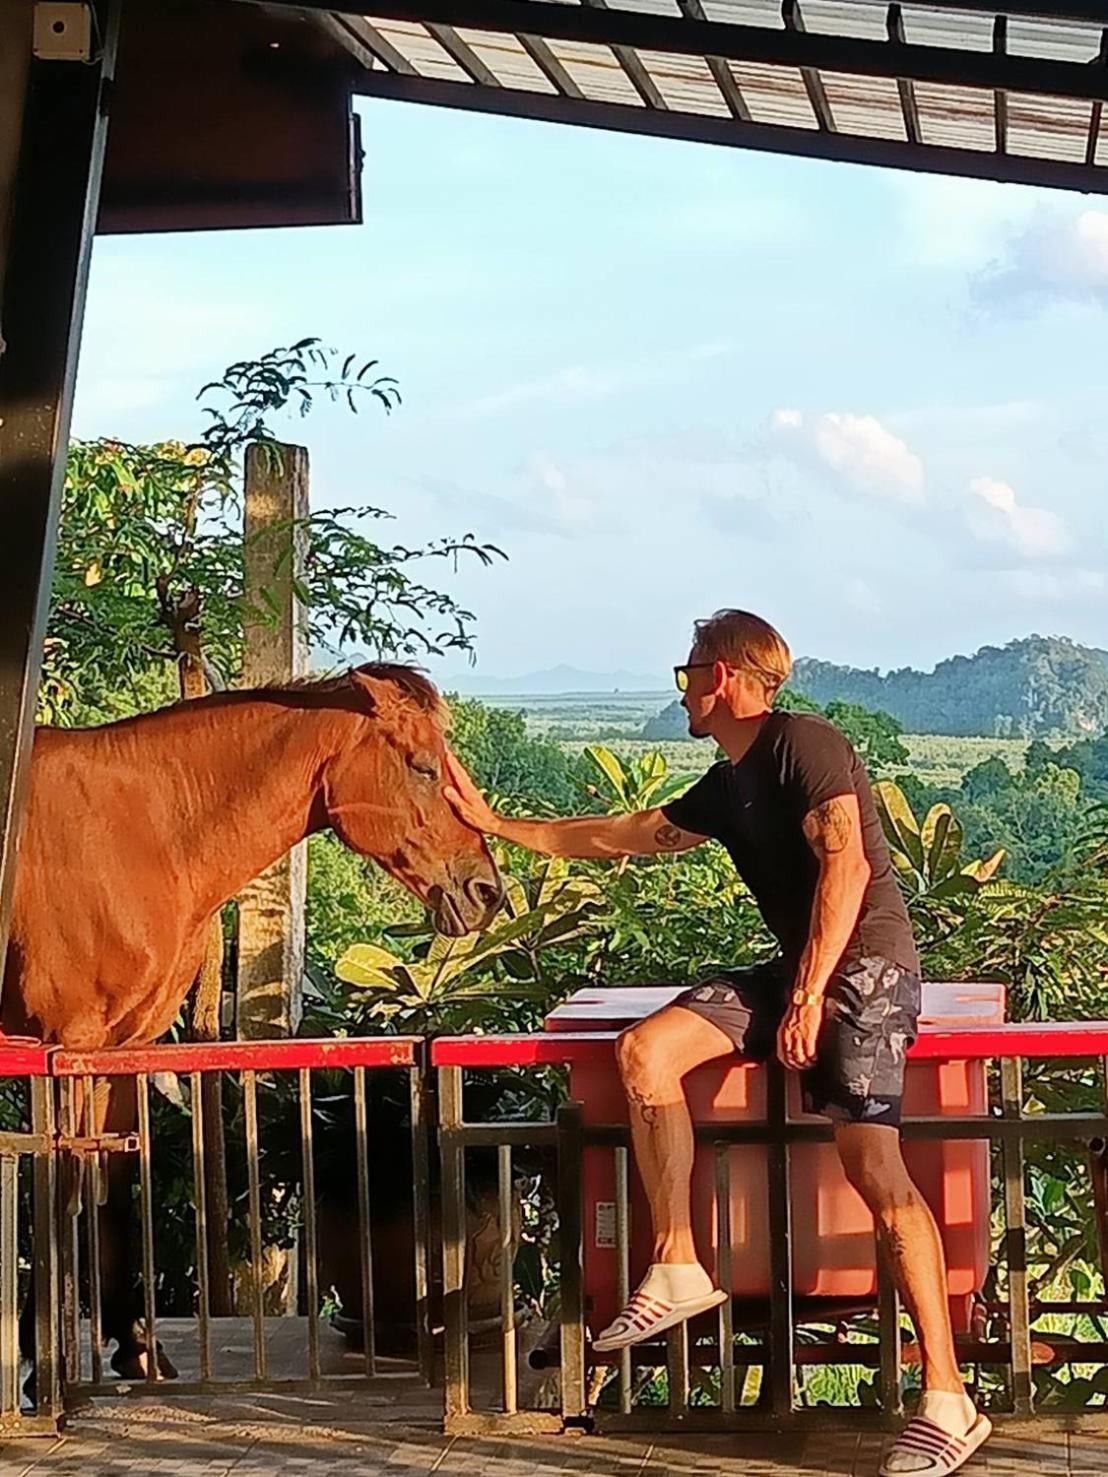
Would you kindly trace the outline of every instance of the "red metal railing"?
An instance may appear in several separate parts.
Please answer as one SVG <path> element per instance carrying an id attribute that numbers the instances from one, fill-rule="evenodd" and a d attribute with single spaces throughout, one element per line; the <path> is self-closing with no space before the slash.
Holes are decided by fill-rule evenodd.
<path id="1" fill-rule="evenodd" d="M 19 1420 L 17 1305 L 22 1290 L 12 1247 L 29 1247 L 25 1206 L 32 1206 L 39 1370 L 38 1401 L 31 1420 L 49 1426 L 59 1411 L 57 1368 L 63 1362 L 69 1385 L 101 1392 L 119 1387 L 103 1366 L 100 1214 L 96 1206 L 106 1152 L 133 1151 L 138 1163 L 143 1316 L 151 1349 L 161 1321 L 158 1244 L 168 1225 L 156 1174 L 165 1127 L 186 1125 L 175 1141 L 192 1173 L 182 1215 L 192 1217 L 197 1368 L 170 1389 L 261 1388 L 378 1376 L 385 1367 L 374 1346 L 372 1192 L 377 1144 L 366 1084 L 374 1072 L 406 1073 L 410 1110 L 418 1367 L 426 1379 L 431 1373 L 430 1158 L 422 1040 L 392 1037 L 363 1040 L 240 1042 L 87 1052 L 51 1051 L 25 1044 L 0 1046 L 0 1078 L 25 1100 L 24 1121 L 0 1134 L 0 1424 Z M 439 1083 L 447 1425 L 452 1430 L 558 1427 L 592 1418 L 609 1369 L 587 1359 L 582 1257 L 582 1156 L 587 1149 L 613 1152 L 617 1170 L 616 1234 L 627 1259 L 629 1150 L 625 1125 L 584 1124 L 579 1105 L 565 1104 L 554 1119 L 469 1121 L 462 1110 L 465 1073 L 515 1069 L 549 1082 L 541 1069 L 611 1064 L 616 1031 L 440 1038 L 429 1049 Z M 912 1059 L 996 1063 L 993 1116 L 907 1120 L 905 1138 L 989 1138 L 999 1147 L 1007 1281 L 1000 1338 L 975 1345 L 974 1357 L 1006 1369 L 1010 1410 L 1024 1416 L 1034 1409 L 1033 1365 L 1042 1342 L 1031 1326 L 1045 1307 L 1029 1296 L 1024 1145 L 1058 1140 L 1089 1149 L 1096 1226 L 1108 1248 L 1108 1116 L 1103 1105 L 1061 1115 L 1026 1111 L 1023 1062 L 1097 1063 L 1108 1088 L 1108 1022 L 929 1028 L 912 1047 Z M 775 1293 L 762 1344 L 739 1349 L 748 1367 L 762 1363 L 766 1404 L 754 1412 L 734 1399 L 737 1364 L 730 1304 L 711 1339 L 679 1329 L 663 1347 L 620 1360 L 616 1409 L 600 1410 L 607 1424 L 696 1426 L 813 1422 L 814 1412 L 794 1409 L 794 1371 L 820 1356 L 817 1344 L 796 1341 L 789 1294 L 789 1154 L 792 1145 L 827 1138 L 828 1125 L 788 1119 L 782 1075 L 774 1071 L 766 1123 L 704 1125 L 699 1137 L 716 1145 L 719 1226 L 726 1226 L 728 1148 L 759 1143 L 768 1149 Z M 324 1354 L 316 1173 L 322 1110 L 334 1099 L 349 1108 L 351 1218 L 362 1289 L 358 1308 L 365 1339 L 355 1372 L 346 1359 L 337 1373 Z M 556 1164 L 559 1325 L 528 1358 L 517 1338 L 513 1224 L 519 1156 L 531 1150 Z M 244 1182 L 237 1201 L 248 1243 L 245 1323 L 251 1355 L 226 1371 L 212 1342 L 222 1325 L 211 1309 L 209 1162 L 217 1141 L 215 1113 L 235 1134 L 232 1151 Z M 467 1154 L 493 1151 L 500 1245 L 499 1398 L 473 1393 L 466 1291 L 475 1257 L 467 1228 Z M 283 1160 L 295 1203 L 289 1223 L 299 1240 L 303 1266 L 298 1298 L 301 1371 L 275 1370 L 261 1274 L 272 1185 L 262 1168 L 267 1134 L 279 1128 L 293 1139 L 293 1162 Z M 899 1412 L 902 1355 L 896 1296 L 882 1272 L 876 1309 L 883 1338 L 859 1360 L 878 1367 L 879 1418 Z M 93 1107 L 108 1085 L 133 1082 L 138 1110 L 134 1133 L 104 1138 Z M 560 1362 L 560 1390 L 554 1403 L 530 1408 L 520 1398 L 520 1366 L 537 1367 Z M 634 1374 L 650 1359 L 667 1371 L 668 1406 L 646 1410 L 633 1399 Z M 86 1168 L 83 1204 L 56 1218 L 58 1169 L 78 1161 Z M 690 1403 L 690 1371 L 714 1363 L 723 1393 L 715 1405 Z M 1054 1341 L 1068 1363 L 1108 1363 L 1108 1346 Z M 170 1112 L 156 1094 L 166 1079 L 177 1079 L 183 1104 Z M 53 1344 L 58 1305 L 64 1309 L 61 1352 Z M 42 1231 L 59 1220 L 68 1228 L 60 1239 Z M 157 1363 L 147 1360 L 146 1380 L 158 1379 Z"/>
<path id="2" fill-rule="evenodd" d="M 430 1376 L 429 1151 L 420 1037 L 185 1044 L 82 1052 L 23 1045 L 0 1048 L 0 1077 L 36 1083 L 36 1111 L 56 1108 L 59 1128 L 0 1138 L 4 1167 L 4 1243 L 3 1410 L 13 1423 L 18 1412 L 15 1259 L 5 1253 L 15 1242 L 15 1154 L 36 1154 L 51 1170 L 81 1165 L 82 1175 L 65 1174 L 58 1221 L 64 1228 L 56 1252 L 61 1277 L 61 1356 L 69 1391 L 106 1391 L 120 1386 L 104 1366 L 105 1331 L 101 1322 L 106 1228 L 119 1231 L 130 1210 L 107 1220 L 105 1169 L 123 1154 L 137 1157 L 146 1381 L 158 1381 L 159 1282 L 167 1270 L 158 1260 L 158 1245 L 191 1211 L 196 1355 L 193 1368 L 172 1389 L 288 1386 L 397 1374 L 414 1365 L 426 1380 Z M 373 1183 L 386 1149 L 371 1140 L 370 1075 L 389 1071 L 406 1075 L 408 1088 L 389 1099 L 410 1121 L 410 1163 L 404 1169 L 414 1264 L 401 1280 L 411 1279 L 414 1360 L 379 1360 L 375 1344 Z M 356 1306 L 339 1310 L 362 1343 L 356 1357 L 322 1344 L 322 1312 L 332 1290 L 321 1284 L 317 1179 L 322 1112 L 333 1185 L 338 1178 L 353 1230 L 349 1243 L 360 1289 Z M 236 1176 L 246 1180 L 230 1211 L 248 1241 L 246 1300 L 253 1347 L 250 1365 L 244 1369 L 242 1341 L 224 1337 L 211 1303 L 224 1304 L 214 1280 L 213 1251 L 226 1243 L 227 1225 L 215 1223 L 212 1168 L 233 1128 Z M 283 1230 L 295 1238 L 300 1274 L 289 1296 L 303 1335 L 303 1349 L 291 1349 L 286 1318 L 275 1355 L 263 1275 L 274 1196 L 286 1201 Z M 191 1196 L 176 1210 L 159 1192 L 159 1156 L 173 1152 L 191 1172 Z M 130 1122 L 103 1122 L 109 1093 L 134 1093 L 138 1116 Z M 265 1171 L 267 1133 L 281 1137 L 279 1185 Z M 172 1083 L 180 1116 L 154 1105 Z M 334 1165 L 336 1134 L 347 1152 L 343 1166 Z M 45 1240 L 36 1218 L 35 1254 Z M 127 1263 L 114 1263 L 114 1278 L 125 1275 Z"/>
<path id="3" fill-rule="evenodd" d="M 589 1361 L 584 1301 L 581 1180 L 584 1151 L 608 1148 L 615 1156 L 616 1208 L 613 1226 L 626 1285 L 629 1255 L 628 1136 L 625 1124 L 584 1123 L 579 1104 L 566 1104 L 554 1122 L 467 1121 L 462 1108 L 466 1072 L 611 1065 L 617 1031 L 440 1038 L 432 1043 L 430 1061 L 439 1074 L 443 1153 L 447 1427 L 459 1433 L 577 1422 L 597 1414 L 608 1428 L 658 1426 L 676 1429 L 826 1424 L 845 1415 L 796 1408 L 795 1370 L 820 1359 L 878 1367 L 878 1411 L 852 1413 L 862 1419 L 893 1420 L 900 1414 L 903 1382 L 900 1311 L 884 1259 L 878 1255 L 877 1348 L 816 1346 L 809 1335 L 797 1346 L 791 1292 L 790 1147 L 829 1138 L 831 1125 L 788 1118 L 783 1073 L 771 1063 L 766 1122 L 699 1125 L 697 1139 L 716 1146 L 715 1218 L 725 1241 L 729 1215 L 728 1146 L 762 1144 L 767 1151 L 772 1292 L 761 1347 L 737 1346 L 746 1368 L 761 1364 L 764 1377 L 759 1409 L 740 1409 L 735 1397 L 736 1349 L 730 1302 L 721 1307 L 718 1333 L 690 1335 L 687 1326 L 671 1331 L 661 1347 L 620 1357 L 615 1409 L 595 1400 L 611 1372 Z M 990 1340 L 975 1335 L 962 1345 L 966 1361 L 1006 1371 L 1008 1412 L 1025 1417 L 1035 1410 L 1033 1366 L 1047 1358 L 1065 1366 L 1108 1365 L 1108 1342 L 1031 1333 L 1035 1317 L 1067 1311 L 1070 1305 L 1033 1302 L 1030 1296 L 1025 1144 L 1068 1144 L 1087 1155 L 1103 1281 L 1108 1264 L 1108 1021 L 925 1028 L 911 1052 L 912 1060 L 995 1063 L 995 1094 L 990 1115 L 905 1119 L 905 1139 L 988 1139 L 999 1147 L 1007 1299 L 987 1309 L 1004 1331 Z M 512 1153 L 527 1147 L 556 1148 L 560 1231 L 560 1328 L 544 1340 L 548 1356 L 560 1348 L 561 1394 L 557 1414 L 519 1408 L 515 1341 L 505 1336 L 500 1399 L 479 1401 L 471 1387 L 464 1289 L 466 1269 L 458 1231 L 466 1192 L 466 1152 L 498 1150 L 502 1199 L 512 1175 Z M 1095 1111 L 1028 1112 L 1023 1070 L 1025 1060 L 1098 1066 L 1100 1099 Z M 633 1380 L 646 1364 L 665 1367 L 668 1405 L 645 1408 L 634 1403 Z M 715 1401 L 690 1402 L 690 1369 L 715 1366 L 721 1392 Z M 1108 1297 L 1102 1289 L 1097 1299 L 1072 1304 L 1077 1314 L 1108 1317 Z M 1093 1399 L 1092 1408 L 1066 1417 L 1102 1429 L 1106 1418 Z M 502 1268 L 504 1307 L 512 1304 L 511 1267 Z"/>

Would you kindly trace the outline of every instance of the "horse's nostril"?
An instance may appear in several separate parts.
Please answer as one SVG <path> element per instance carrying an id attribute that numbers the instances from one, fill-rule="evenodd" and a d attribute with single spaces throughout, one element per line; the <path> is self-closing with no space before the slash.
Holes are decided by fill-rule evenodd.
<path id="1" fill-rule="evenodd" d="M 468 880 L 464 889 L 470 901 L 483 910 L 491 912 L 499 908 L 504 898 L 504 889 L 502 883 L 498 880 L 494 882 L 474 878 Z"/>

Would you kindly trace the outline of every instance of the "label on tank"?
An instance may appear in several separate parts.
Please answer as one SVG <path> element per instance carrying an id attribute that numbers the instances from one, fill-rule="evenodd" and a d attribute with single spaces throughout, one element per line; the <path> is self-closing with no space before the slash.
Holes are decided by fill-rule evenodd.
<path id="1" fill-rule="evenodd" d="M 595 1220 L 594 1243 L 597 1248 L 613 1249 L 617 1246 L 616 1227 L 616 1202 L 597 1202 L 595 1206 Z"/>

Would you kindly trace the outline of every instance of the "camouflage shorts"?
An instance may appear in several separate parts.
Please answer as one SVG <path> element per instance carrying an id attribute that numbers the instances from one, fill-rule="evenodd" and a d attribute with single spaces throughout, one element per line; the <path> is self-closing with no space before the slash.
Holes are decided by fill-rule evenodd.
<path id="1" fill-rule="evenodd" d="M 804 1109 L 837 1120 L 899 1126 L 907 1050 L 916 1037 L 920 1007 L 920 980 L 912 971 L 882 958 L 868 957 L 845 964 L 828 983 L 815 1065 L 801 1075 Z M 775 960 L 755 967 L 721 973 L 683 993 L 674 1003 L 705 1017 L 730 1037 L 743 1057 L 760 1062 L 775 1055 L 777 1031 L 788 1002 L 793 980 L 783 961 Z"/>

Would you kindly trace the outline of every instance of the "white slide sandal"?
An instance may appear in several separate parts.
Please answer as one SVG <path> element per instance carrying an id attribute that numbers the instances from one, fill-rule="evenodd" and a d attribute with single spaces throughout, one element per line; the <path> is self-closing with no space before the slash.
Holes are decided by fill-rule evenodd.
<path id="1" fill-rule="evenodd" d="M 717 1288 L 696 1298 L 675 1301 L 670 1301 L 637 1291 L 617 1317 L 592 1343 L 593 1350 L 598 1353 L 613 1352 L 644 1341 L 710 1309 L 718 1306 L 727 1298 L 727 1293 Z"/>
<path id="2" fill-rule="evenodd" d="M 925 1417 L 918 1416 L 911 1420 L 894 1444 L 880 1470 L 880 1477 L 944 1477 L 959 1470 L 986 1441 L 992 1430 L 992 1422 L 979 1412 L 973 1425 L 964 1437 L 956 1437 Z M 912 1456 L 912 1466 L 889 1466 L 892 1459 L 896 1454 Z"/>

